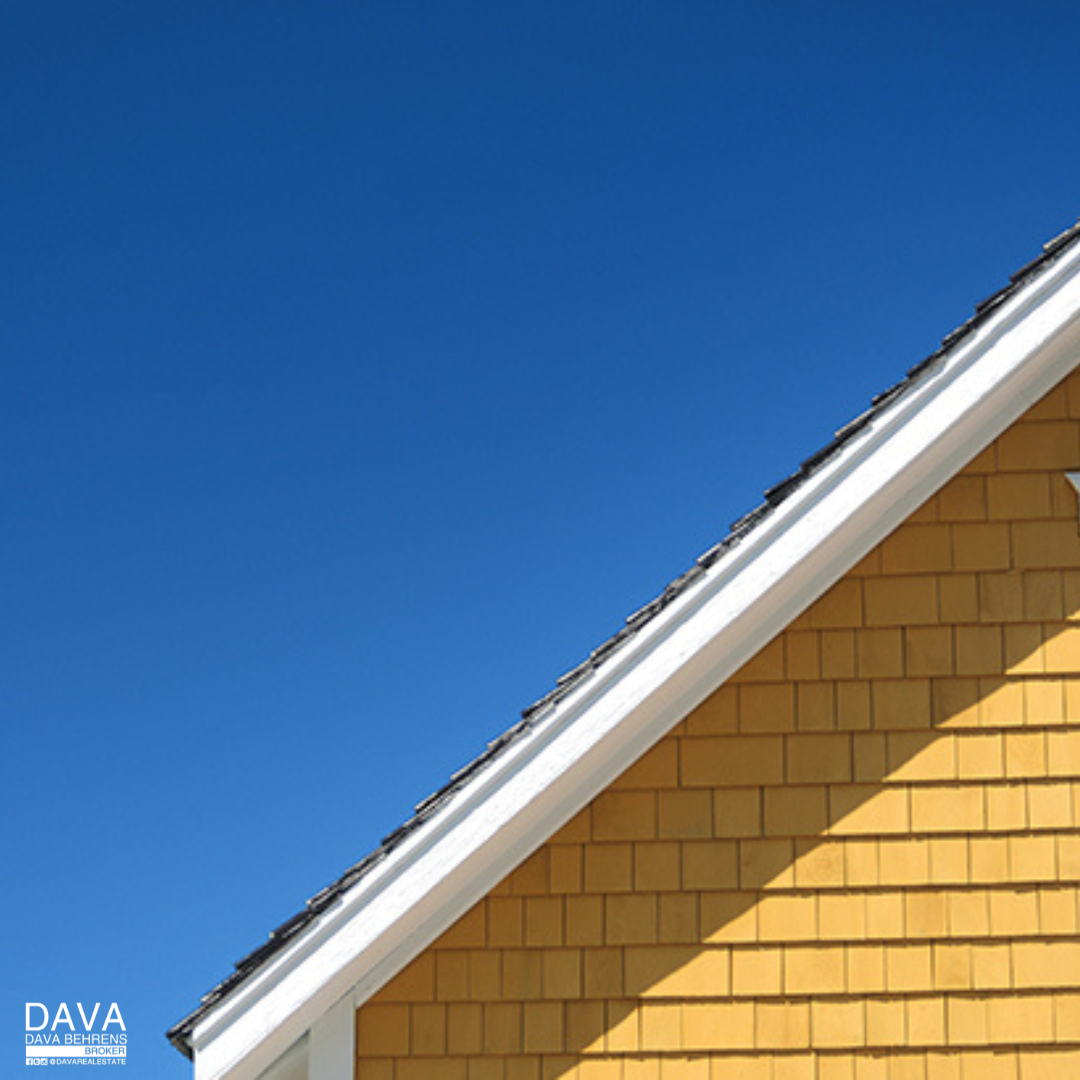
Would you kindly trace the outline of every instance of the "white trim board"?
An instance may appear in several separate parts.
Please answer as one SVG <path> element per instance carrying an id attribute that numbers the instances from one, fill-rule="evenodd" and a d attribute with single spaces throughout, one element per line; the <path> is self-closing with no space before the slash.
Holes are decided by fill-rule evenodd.
<path id="1" fill-rule="evenodd" d="M 199 1020 L 192 1033 L 197 1080 L 253 1077 L 344 999 L 351 1009 L 365 1001 L 805 609 L 962 467 L 1072 370 L 1080 359 L 1080 243 L 1022 287 L 812 475 L 752 532 L 476 776 L 309 926 Z"/>

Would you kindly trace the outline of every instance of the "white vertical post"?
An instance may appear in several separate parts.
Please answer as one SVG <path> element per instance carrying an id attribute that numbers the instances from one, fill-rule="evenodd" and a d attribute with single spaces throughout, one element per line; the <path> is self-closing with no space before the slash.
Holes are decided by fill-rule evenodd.
<path id="1" fill-rule="evenodd" d="M 355 1069 L 355 1008 L 351 992 L 340 1000 L 312 1026 L 310 1034 L 308 1065 L 308 1080 L 353 1080 Z"/>

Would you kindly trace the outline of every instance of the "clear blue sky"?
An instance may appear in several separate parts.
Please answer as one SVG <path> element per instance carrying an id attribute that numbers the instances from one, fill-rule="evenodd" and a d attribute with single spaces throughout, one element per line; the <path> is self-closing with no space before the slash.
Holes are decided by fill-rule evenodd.
<path id="1" fill-rule="evenodd" d="M 0 1075 L 23 1069 L 23 1002 L 119 1002 L 132 1040 L 127 1078 L 183 1078 L 189 1068 L 161 1034 L 268 932 L 408 815 L 413 807 L 724 533 L 728 524 L 969 315 L 972 306 L 1080 215 L 1078 13 L 1074 4 L 364 3 L 42 3 L 6 4 L 0 18 L 0 477 L 0 707 L 3 719 Z"/>

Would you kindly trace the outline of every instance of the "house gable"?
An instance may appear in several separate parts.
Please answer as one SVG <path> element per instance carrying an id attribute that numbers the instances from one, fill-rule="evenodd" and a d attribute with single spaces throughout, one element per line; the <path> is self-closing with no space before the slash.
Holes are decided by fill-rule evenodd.
<path id="1" fill-rule="evenodd" d="M 1080 547 L 1076 496 L 1064 473 L 1080 464 L 1080 375 L 1075 373 L 1009 429 L 357 1012 L 358 1080 L 554 1080 L 558 1078 L 861 1077 L 888 1076 L 1062 1076 L 1080 1072 Z"/>
<path id="2" fill-rule="evenodd" d="M 1080 257 L 1074 229 L 981 309 L 974 322 L 841 434 L 835 445 L 770 494 L 767 505 L 651 607 L 595 661 L 584 666 L 473 770 L 424 807 L 416 822 L 310 903 L 170 1034 L 180 1047 L 194 1050 L 198 1077 L 255 1075 L 341 1004 L 367 1000 L 481 897 L 696 707 L 978 452 L 1072 369 L 1080 352 Z"/>

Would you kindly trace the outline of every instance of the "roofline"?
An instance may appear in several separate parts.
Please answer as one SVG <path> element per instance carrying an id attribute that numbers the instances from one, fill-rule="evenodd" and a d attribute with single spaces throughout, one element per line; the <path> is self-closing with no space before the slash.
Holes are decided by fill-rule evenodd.
<path id="1" fill-rule="evenodd" d="M 620 649 L 510 744 L 323 913 L 224 998 L 192 1017 L 197 1080 L 251 1076 L 269 1064 L 335 1003 L 347 997 L 358 1005 L 371 996 L 537 847 L 769 641 L 956 472 L 1071 370 L 1080 358 L 1080 245 L 1072 245 L 931 366 L 828 460 L 720 561 L 715 563 Z"/>

